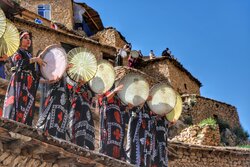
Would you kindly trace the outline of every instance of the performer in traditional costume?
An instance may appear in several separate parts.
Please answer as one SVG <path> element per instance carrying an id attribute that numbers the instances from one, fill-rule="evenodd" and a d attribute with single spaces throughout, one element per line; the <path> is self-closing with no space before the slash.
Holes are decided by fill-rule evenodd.
<path id="1" fill-rule="evenodd" d="M 151 158 L 153 150 L 154 136 L 152 133 L 154 128 L 154 124 L 151 118 L 151 113 L 149 108 L 146 103 L 143 104 L 139 106 L 133 107 L 132 108 L 130 104 L 130 117 L 128 126 L 127 141 L 127 146 L 126 151 L 128 152 L 127 156 L 128 158 L 127 160 L 128 162 L 137 166 L 150 166 L 151 162 Z"/>
<path id="2" fill-rule="evenodd" d="M 99 102 L 100 118 L 100 152 L 107 155 L 117 159 L 124 160 L 125 160 L 124 142 L 125 130 L 125 118 L 124 120 L 125 112 L 125 106 L 123 106 L 121 101 L 120 98 L 115 94 L 123 88 L 123 84 L 110 91 L 107 92 L 98 98 Z"/>
<path id="3" fill-rule="evenodd" d="M 155 139 L 154 138 L 153 149 L 152 159 L 151 163 L 152 167 L 157 167 L 161 166 L 162 167 L 166 167 L 168 166 L 167 147 L 168 126 L 168 122 L 165 117 L 166 116 L 160 116 L 158 115 L 153 117 L 156 117 L 152 120 L 154 120 L 155 127 L 154 125 L 153 135 Z"/>
<path id="4" fill-rule="evenodd" d="M 34 113 L 35 96 L 36 94 L 39 78 L 35 69 L 35 63 L 43 67 L 45 64 L 42 59 L 38 57 L 33 57 L 28 51 L 29 46 L 30 48 L 31 43 L 30 34 L 27 32 L 21 32 L 20 37 L 20 47 L 18 51 L 12 56 L 13 72 L 14 72 L 10 80 L 9 86 L 8 86 L 5 99 L 3 110 L 3 117 L 15 120 L 31 126 L 32 124 Z"/>
<path id="5" fill-rule="evenodd" d="M 63 139 L 66 139 L 66 133 L 68 122 L 68 117 L 69 113 L 70 103 L 68 95 L 68 90 L 66 87 L 66 81 L 65 76 L 58 81 L 55 81 L 55 83 L 50 83 L 49 86 L 48 91 L 49 89 L 44 105 L 44 110 L 40 115 L 39 119 L 37 123 L 37 128 L 38 128 L 55 137 Z"/>
<path id="6" fill-rule="evenodd" d="M 93 121 L 91 109 L 92 99 L 94 96 L 93 92 L 89 88 L 88 84 L 82 81 L 79 83 L 77 83 L 71 80 L 71 82 L 68 82 L 67 87 L 69 90 L 69 94 L 71 102 L 69 114 L 69 126 L 68 128 L 71 142 L 80 146 L 92 150 L 96 149 L 95 148 L 95 134 L 94 121 Z"/>
<path id="7" fill-rule="evenodd" d="M 69 95 L 71 103 L 69 113 L 69 118 L 68 131 L 70 138 L 71 142 L 80 146 L 91 150 L 95 150 L 94 142 L 95 144 L 95 133 L 94 122 L 92 117 L 91 106 L 94 94 L 89 87 L 88 81 L 93 78 L 96 72 L 97 68 L 97 62 L 94 54 L 87 49 L 88 48 L 84 48 L 78 47 L 80 48 L 75 48 L 68 52 L 68 61 L 71 66 L 67 71 L 67 74 L 70 82 L 67 83 L 67 89 L 69 89 Z"/>
<path id="8" fill-rule="evenodd" d="M 66 133 L 68 122 L 69 109 L 70 107 L 69 92 L 66 85 L 66 76 L 65 71 L 67 67 L 67 58 L 66 60 L 67 55 L 64 49 L 59 45 L 49 45 L 45 50 L 40 53 L 41 57 L 47 64 L 47 66 L 41 68 L 41 73 L 44 78 L 41 79 L 41 81 L 47 81 L 44 85 L 46 89 L 42 89 L 42 93 L 41 101 L 44 101 L 42 105 L 39 119 L 37 123 L 37 128 L 42 129 L 46 133 L 58 138 L 66 139 Z M 47 94 L 43 95 L 45 90 Z"/>

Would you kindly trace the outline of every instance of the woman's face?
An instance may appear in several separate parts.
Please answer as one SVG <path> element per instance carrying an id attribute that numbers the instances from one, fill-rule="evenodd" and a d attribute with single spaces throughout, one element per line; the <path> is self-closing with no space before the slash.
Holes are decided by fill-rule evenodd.
<path id="1" fill-rule="evenodd" d="M 28 49 L 30 47 L 31 43 L 30 35 L 26 34 L 28 35 L 24 35 L 24 36 L 21 40 L 21 47 L 23 48 L 27 48 Z"/>

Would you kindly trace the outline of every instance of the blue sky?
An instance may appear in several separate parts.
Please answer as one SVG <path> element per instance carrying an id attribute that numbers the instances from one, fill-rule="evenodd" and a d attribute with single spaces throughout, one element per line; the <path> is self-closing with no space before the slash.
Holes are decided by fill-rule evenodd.
<path id="1" fill-rule="evenodd" d="M 202 82 L 201 95 L 210 98 L 230 104 L 237 107 L 241 123 L 245 129 L 250 133 L 250 57 L 250 0 L 166 0 L 129 0 L 123 1 L 105 0 L 78 0 L 78 2 L 84 2 L 98 11 L 105 27 L 113 26 L 124 35 L 128 41 L 132 43 L 134 49 L 141 49 L 144 55 L 148 55 L 149 51 L 153 49 L 156 55 L 160 55 L 163 50 L 168 47 L 179 61 L 197 78 Z"/>

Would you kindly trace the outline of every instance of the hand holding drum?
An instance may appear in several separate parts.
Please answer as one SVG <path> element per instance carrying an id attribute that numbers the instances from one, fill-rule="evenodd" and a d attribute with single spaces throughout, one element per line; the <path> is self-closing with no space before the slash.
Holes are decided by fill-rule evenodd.
<path id="1" fill-rule="evenodd" d="M 63 75 L 66 69 L 67 65 L 67 55 L 64 49 L 59 45 L 52 45 L 48 47 L 38 56 L 43 60 L 43 62 L 38 61 L 39 64 L 43 64 L 44 61 L 46 64 L 45 66 L 40 66 L 42 75 L 44 78 L 50 81 L 56 81 L 60 79 Z"/>

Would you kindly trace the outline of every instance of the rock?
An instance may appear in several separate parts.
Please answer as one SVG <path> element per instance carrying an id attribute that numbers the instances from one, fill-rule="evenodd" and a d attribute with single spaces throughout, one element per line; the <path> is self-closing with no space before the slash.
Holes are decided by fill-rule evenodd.
<path id="1" fill-rule="evenodd" d="M 187 127 L 182 121 L 178 120 L 176 123 L 176 124 L 169 128 L 168 136 L 169 135 L 168 137 L 171 139 L 178 135 L 179 134 L 180 134 L 183 129 Z"/>
<path id="2" fill-rule="evenodd" d="M 227 128 L 226 129 L 222 134 L 222 138 L 223 137 L 225 141 L 223 142 L 228 142 L 224 144 L 231 146 L 236 146 L 237 142 L 236 144 L 236 139 L 237 139 L 236 135 L 233 133 Z"/>
<path id="3" fill-rule="evenodd" d="M 218 126 L 214 128 L 210 126 L 206 126 L 202 128 L 201 129 L 198 125 L 194 125 L 182 130 L 180 134 L 172 139 L 172 141 L 177 141 L 192 144 L 205 145 L 216 146 L 220 144 L 220 137 L 219 128 Z"/>

